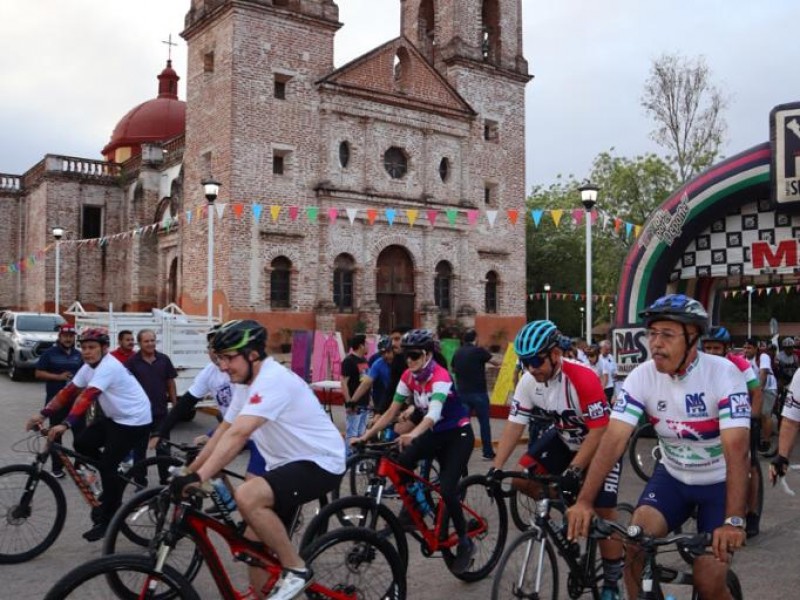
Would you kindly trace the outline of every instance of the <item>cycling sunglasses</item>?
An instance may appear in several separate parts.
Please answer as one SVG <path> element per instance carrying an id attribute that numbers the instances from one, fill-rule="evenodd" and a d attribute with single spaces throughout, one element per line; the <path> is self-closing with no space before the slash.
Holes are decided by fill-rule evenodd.
<path id="1" fill-rule="evenodd" d="M 407 350 L 403 352 L 405 359 L 417 360 L 423 356 L 425 352 L 421 350 Z"/>
<path id="2" fill-rule="evenodd" d="M 519 359 L 519 363 L 523 369 L 530 368 L 538 369 L 542 366 L 549 355 L 549 352 L 545 352 L 528 357 L 524 357 Z"/>

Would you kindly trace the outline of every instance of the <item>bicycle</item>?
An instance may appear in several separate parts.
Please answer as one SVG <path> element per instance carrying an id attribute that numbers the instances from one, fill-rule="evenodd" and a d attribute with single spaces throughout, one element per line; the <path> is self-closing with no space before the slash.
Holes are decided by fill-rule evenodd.
<path id="1" fill-rule="evenodd" d="M 699 597 L 694 585 L 692 573 L 678 570 L 658 564 L 656 557 L 660 548 L 674 545 L 695 557 L 705 555 L 705 548 L 711 544 L 712 538 L 711 534 L 705 532 L 692 534 L 675 534 L 660 538 L 648 535 L 637 525 L 623 526 L 614 522 L 596 518 L 593 524 L 593 534 L 602 537 L 609 537 L 615 534 L 619 535 L 625 544 L 636 544 L 644 554 L 644 566 L 641 576 L 641 585 L 637 600 L 665 600 L 662 585 L 677 585 L 692 586 L 692 599 L 695 600 Z M 728 569 L 726 577 L 726 585 L 734 600 L 742 600 L 743 596 L 739 579 L 733 570 Z"/>
<path id="2" fill-rule="evenodd" d="M 52 450 L 63 465 L 64 471 L 78 488 L 82 497 L 91 508 L 92 520 L 96 521 L 101 503 L 99 499 L 102 492 L 98 472 L 99 462 L 95 459 L 81 455 L 59 443 L 47 441 L 47 430 L 42 428 L 13 446 L 14 451 L 22 443 L 26 444 L 26 451 L 35 456 L 31 464 L 13 464 L 0 468 L 0 564 L 13 564 L 27 561 L 43 553 L 56 541 L 64 526 L 67 510 L 66 497 L 58 480 L 44 468 Z M 135 465 L 128 472 L 118 475 L 127 483 L 139 488 L 130 474 L 137 475 L 143 467 Z M 86 480 L 78 471 L 78 464 L 91 467 L 95 470 L 90 473 L 94 480 Z M 43 489 L 49 490 L 49 494 L 42 494 Z"/>
<path id="3" fill-rule="evenodd" d="M 215 547 L 222 542 L 236 561 L 265 570 L 269 575 L 261 593 L 268 594 L 279 579 L 282 568 L 276 556 L 262 544 L 245 538 L 238 527 L 233 526 L 229 520 L 218 520 L 197 509 L 203 498 L 210 496 L 222 515 L 227 515 L 224 503 L 210 490 L 196 488 L 179 501 L 174 500 L 167 489 L 159 490 L 157 498 L 157 535 L 146 554 L 120 554 L 105 556 L 81 565 L 61 578 L 45 596 L 45 600 L 60 600 L 67 598 L 109 597 L 111 593 L 120 598 L 151 599 L 180 598 L 184 600 L 194 600 L 200 597 L 188 579 L 165 563 L 179 540 L 189 537 L 210 569 L 219 597 L 228 600 L 243 600 L 254 597 L 252 589 L 240 590 L 235 587 Z M 311 546 L 301 550 L 301 555 L 316 575 L 305 593 L 307 597 L 338 600 L 387 599 L 404 600 L 406 593 L 405 573 L 397 553 L 387 541 L 379 539 L 374 532 L 359 528 L 350 528 L 334 531 L 321 537 Z"/>
<path id="4" fill-rule="evenodd" d="M 507 548 L 501 559 L 494 578 L 491 599 L 496 600 L 505 600 L 509 598 L 541 599 L 548 598 L 559 599 L 559 576 L 556 552 L 564 561 L 568 569 L 567 592 L 570 598 L 578 598 L 588 591 L 595 600 L 599 600 L 603 579 L 602 560 L 597 547 L 597 538 L 589 537 L 584 546 L 566 539 L 566 503 L 561 495 L 558 483 L 560 476 L 534 474 L 527 472 L 502 471 L 496 474 L 498 487 L 500 480 L 508 478 L 524 478 L 539 482 L 543 488 L 542 495 L 535 503 L 536 508 L 532 520 L 521 534 Z M 633 511 L 633 506 L 621 502 L 616 509 L 629 516 Z M 552 513 L 554 509 L 560 514 L 560 520 L 554 519 Z"/>
<path id="5" fill-rule="evenodd" d="M 377 532 L 380 537 L 392 541 L 404 566 L 408 564 L 408 546 L 405 529 L 398 516 L 382 502 L 387 480 L 392 483 L 411 521 L 409 533 L 420 542 L 422 554 L 428 558 L 440 550 L 447 567 L 452 571 L 458 537 L 456 533 L 448 531 L 449 517 L 438 486 L 399 465 L 394 456 L 384 455 L 380 459 L 366 495 L 341 498 L 325 506 L 308 526 L 300 546 L 310 545 L 318 537 L 329 530 L 332 524 L 338 524 L 344 528 L 366 527 Z M 475 557 L 468 570 L 454 575 L 459 579 L 470 582 L 485 578 L 497 564 L 507 535 L 508 517 L 502 497 L 483 475 L 474 475 L 462 479 L 459 484 L 459 492 L 467 526 L 468 535 L 476 545 Z M 422 486 L 424 497 L 432 512 L 430 516 L 424 515 L 409 488 L 412 482 Z M 387 447 L 386 443 L 364 447 Z"/>

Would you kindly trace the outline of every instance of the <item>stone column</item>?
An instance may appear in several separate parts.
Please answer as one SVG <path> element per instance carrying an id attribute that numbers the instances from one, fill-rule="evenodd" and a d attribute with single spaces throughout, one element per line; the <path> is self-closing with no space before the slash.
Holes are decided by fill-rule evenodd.
<path id="1" fill-rule="evenodd" d="M 336 306 L 332 301 L 323 300 L 318 303 L 315 309 L 316 323 L 315 325 L 317 330 L 325 332 L 335 332 L 335 322 Z"/>

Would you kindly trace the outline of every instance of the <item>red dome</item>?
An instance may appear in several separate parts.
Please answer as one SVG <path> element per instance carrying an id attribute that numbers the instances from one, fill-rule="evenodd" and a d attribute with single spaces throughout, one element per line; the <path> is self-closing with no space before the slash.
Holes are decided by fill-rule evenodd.
<path id="1" fill-rule="evenodd" d="M 178 75 L 171 67 L 171 61 L 167 61 L 167 66 L 158 77 L 159 81 L 159 92 L 158 97 L 147 101 L 130 110 L 119 122 L 113 132 L 109 142 L 101 151 L 107 160 L 114 160 L 116 149 L 129 147 L 131 156 L 140 154 L 142 143 L 166 141 L 185 132 L 185 123 L 186 103 L 178 99 L 177 90 Z"/>

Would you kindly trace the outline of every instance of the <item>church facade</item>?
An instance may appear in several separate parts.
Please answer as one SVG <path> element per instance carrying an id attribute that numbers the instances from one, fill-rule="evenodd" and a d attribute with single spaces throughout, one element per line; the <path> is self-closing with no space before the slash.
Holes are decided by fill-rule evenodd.
<path id="1" fill-rule="evenodd" d="M 387 331 L 395 325 L 435 327 L 450 323 L 476 327 L 488 337 L 510 339 L 525 316 L 525 131 L 524 92 L 530 78 L 522 50 L 521 0 L 401 0 L 401 36 L 334 70 L 333 41 L 340 24 L 333 0 L 192 0 L 182 35 L 188 46 L 186 105 L 175 96 L 178 75 L 168 66 L 159 77 L 159 96 L 125 115 L 99 161 L 49 155 L 24 175 L 0 175 L 0 232 L 13 242 L 1 251 L 0 262 L 12 262 L 53 244 L 49 229 L 58 224 L 69 232 L 60 245 L 61 310 L 77 299 L 86 307 L 140 310 L 175 302 L 187 312 L 204 315 L 207 303 L 208 207 L 200 181 L 213 177 L 222 184 L 217 204 L 240 205 L 239 214 L 215 220 L 213 301 L 215 317 L 256 317 L 271 329 L 354 329 L 358 320 L 367 331 Z M 0 306 L 52 309 L 55 270 L 52 250 L 0 279 Z M 489 211 L 499 216 L 496 223 L 466 218 Z M 515 227 L 504 216 L 512 211 L 523 216 Z M 405 222 L 414 214 L 442 216 Z M 270 218 L 270 208 L 278 207 L 280 218 Z M 183 118 L 184 131 L 171 131 Z M 290 206 L 301 218 L 287 218 Z M 304 218 L 311 207 L 318 219 Z M 263 205 L 266 215 L 250 209 Z"/>

